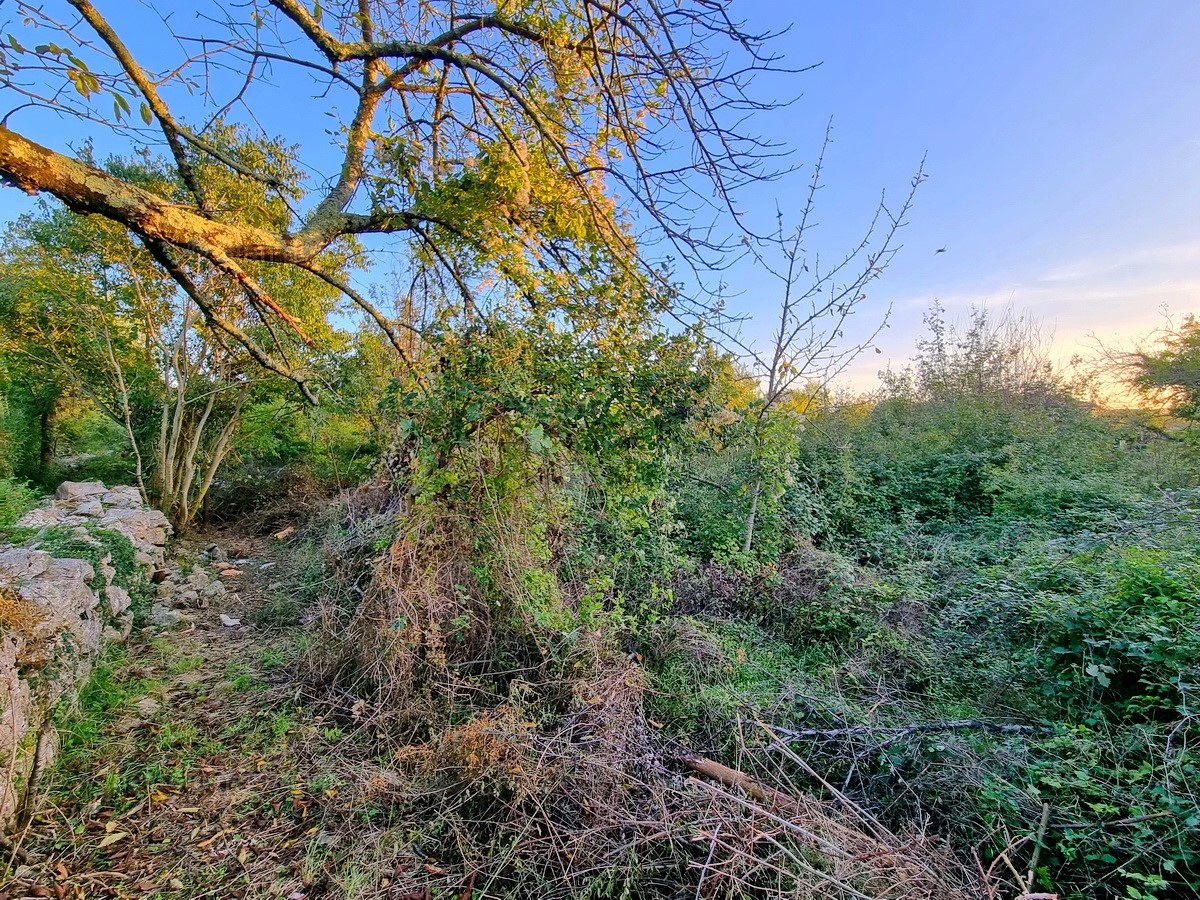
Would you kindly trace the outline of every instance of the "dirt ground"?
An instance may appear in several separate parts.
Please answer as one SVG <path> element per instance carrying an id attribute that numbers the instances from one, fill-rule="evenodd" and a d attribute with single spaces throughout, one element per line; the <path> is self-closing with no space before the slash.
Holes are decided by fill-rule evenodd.
<path id="1" fill-rule="evenodd" d="M 325 693 L 319 710 L 296 667 L 306 639 L 297 619 L 286 542 L 228 532 L 197 533 L 175 549 L 184 568 L 211 544 L 225 548 L 232 562 L 208 568 L 241 573 L 222 577 L 230 592 L 204 608 L 186 610 L 192 621 L 176 628 L 144 628 L 108 656 L 83 698 L 79 715 L 62 722 L 62 754 L 44 782 L 46 799 L 11 843 L 1 845 L 0 900 L 34 897 L 77 898 L 285 898 L 297 900 L 352 894 L 359 868 L 339 851 L 358 823 L 368 823 L 381 813 L 368 796 L 375 765 L 346 748 L 355 726 L 349 697 L 345 709 L 331 708 Z M 241 621 L 236 627 L 222 624 L 221 615 Z"/>

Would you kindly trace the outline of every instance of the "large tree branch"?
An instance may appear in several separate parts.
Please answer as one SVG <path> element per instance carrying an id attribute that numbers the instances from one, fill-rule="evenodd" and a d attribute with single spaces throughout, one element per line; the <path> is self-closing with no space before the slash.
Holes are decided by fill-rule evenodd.
<path id="1" fill-rule="evenodd" d="M 341 41 L 321 26 L 307 9 L 296 0 L 270 0 L 271 4 L 296 24 L 313 43 L 331 62 L 366 61 L 393 58 L 406 58 L 416 60 L 431 60 L 430 52 L 450 45 L 473 33 L 491 29 L 499 30 L 523 40 L 542 45 L 546 39 L 540 32 L 499 16 L 489 15 L 473 16 L 428 41 Z"/>
<path id="2" fill-rule="evenodd" d="M 231 337 L 247 350 L 255 361 L 264 368 L 296 383 L 306 400 L 316 406 L 317 401 L 304 374 L 295 371 L 272 357 L 257 344 L 252 337 L 234 323 L 219 315 L 204 293 L 183 266 L 173 259 L 165 244 L 142 237 L 143 242 L 154 258 L 183 289 L 188 296 L 203 312 L 208 323 Z"/>
<path id="3" fill-rule="evenodd" d="M 0 125 L 0 177 L 31 194 L 49 192 L 75 212 L 101 214 L 154 241 L 159 241 L 207 256 L 218 254 L 235 259 L 301 264 L 311 261 L 341 235 L 409 231 L 424 218 L 410 212 L 365 215 L 326 210 L 310 217 L 302 230 L 278 233 L 248 225 L 219 222 L 207 218 L 194 209 L 176 203 L 66 155 L 52 150 Z"/>

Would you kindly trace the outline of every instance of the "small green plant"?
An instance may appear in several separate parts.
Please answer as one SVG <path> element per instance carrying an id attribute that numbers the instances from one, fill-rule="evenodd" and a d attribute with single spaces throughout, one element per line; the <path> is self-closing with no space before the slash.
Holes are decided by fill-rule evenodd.
<path id="1" fill-rule="evenodd" d="M 264 670 L 271 670 L 283 667 L 286 663 L 286 659 L 284 654 L 280 649 L 269 647 L 264 647 L 260 654 L 260 664 Z"/>

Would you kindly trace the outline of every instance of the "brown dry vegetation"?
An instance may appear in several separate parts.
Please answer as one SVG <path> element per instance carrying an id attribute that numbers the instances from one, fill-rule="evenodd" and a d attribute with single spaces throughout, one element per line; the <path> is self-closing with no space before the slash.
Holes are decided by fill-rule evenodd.
<path id="1" fill-rule="evenodd" d="M 33 634 L 42 617 L 38 610 L 31 604 L 21 599 L 17 593 L 8 587 L 0 587 L 0 629 L 10 631 L 27 638 Z"/>
<path id="2" fill-rule="evenodd" d="M 646 673 L 598 633 L 584 635 L 556 669 L 528 670 L 536 652 L 527 647 L 523 666 L 502 670 L 499 661 L 518 647 L 488 645 L 484 632 L 458 637 L 452 625 L 472 599 L 453 589 L 457 572 L 452 555 L 423 567 L 403 540 L 381 554 L 349 530 L 341 547 L 328 548 L 322 571 L 354 573 L 347 558 L 379 557 L 352 641 L 339 646 L 317 640 L 302 660 L 303 629 L 260 627 L 233 632 L 203 621 L 191 630 L 138 638 L 99 675 L 100 693 L 85 697 L 85 718 L 66 729 L 66 753 L 51 782 L 49 801 L 6 851 L 11 875 L 0 897 L 292 897 L 417 898 L 733 897 L 964 898 L 975 895 L 946 847 L 924 834 L 894 834 L 836 790 L 820 801 L 810 796 L 814 774 L 785 746 L 749 724 L 739 765 L 748 781 L 739 786 L 701 773 L 691 750 L 665 737 L 646 711 Z M 301 553 L 287 575 L 257 569 L 278 542 L 253 541 L 245 549 L 256 557 L 239 586 L 243 607 L 224 610 L 251 616 L 302 589 Z M 334 679 L 329 664 L 350 648 L 388 668 L 391 691 L 371 694 L 351 688 L 385 673 L 358 669 L 346 658 Z M 338 593 L 354 586 L 334 578 L 322 583 L 314 630 L 335 620 Z M 339 512 L 343 522 L 379 524 L 378 509 L 358 496 Z M 396 642 L 387 647 L 361 643 L 372 626 Z M 385 625 L 402 613 L 415 623 L 400 635 Z"/>

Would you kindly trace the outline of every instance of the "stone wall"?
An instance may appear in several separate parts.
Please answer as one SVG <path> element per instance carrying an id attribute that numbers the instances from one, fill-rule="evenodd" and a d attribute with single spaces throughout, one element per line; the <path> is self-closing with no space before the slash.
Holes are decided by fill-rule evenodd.
<path id="1" fill-rule="evenodd" d="M 171 526 L 161 512 L 144 507 L 136 487 L 106 488 L 101 482 L 66 482 L 59 487 L 54 498 L 17 521 L 15 537 L 19 544 L 0 544 L 0 832 L 9 827 L 56 751 L 57 743 L 52 721 L 56 710 L 73 705 L 105 645 L 127 639 L 133 624 L 133 593 L 150 597 L 150 575 L 162 564 Z"/>

